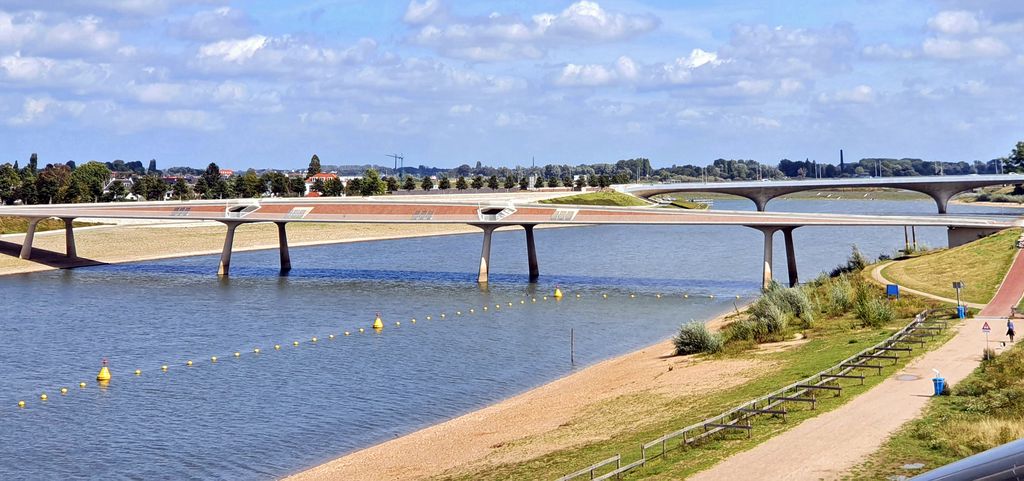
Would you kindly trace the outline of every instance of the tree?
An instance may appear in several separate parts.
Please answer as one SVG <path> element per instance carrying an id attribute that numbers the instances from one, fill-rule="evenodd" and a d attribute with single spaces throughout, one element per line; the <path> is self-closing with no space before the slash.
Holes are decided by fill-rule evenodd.
<path id="1" fill-rule="evenodd" d="M 164 200 L 167 192 L 168 192 L 168 184 L 161 178 L 154 175 L 148 175 L 141 178 L 141 194 L 148 200 Z"/>
<path id="2" fill-rule="evenodd" d="M 590 187 L 597 187 L 600 185 L 599 182 L 599 176 L 597 175 L 591 174 L 593 175 L 588 175 L 587 180 L 587 185 Z"/>
<path id="3" fill-rule="evenodd" d="M 488 180 L 487 183 L 488 187 L 493 190 L 497 190 L 500 186 L 498 178 L 496 175 L 492 175 Z"/>
<path id="4" fill-rule="evenodd" d="M 63 164 L 48 164 L 39 174 L 36 180 L 37 188 L 37 194 L 40 200 L 46 203 L 62 203 L 70 201 L 66 197 L 68 188 L 71 181 L 71 173 L 70 168 Z"/>
<path id="5" fill-rule="evenodd" d="M 514 175 L 509 175 L 505 177 L 503 185 L 505 189 L 514 189 L 518 186 L 518 181 Z"/>
<path id="6" fill-rule="evenodd" d="M 455 188 L 458 190 L 465 190 L 468 188 L 468 184 L 464 176 L 460 176 L 456 181 Z"/>
<path id="7" fill-rule="evenodd" d="M 21 184 L 21 178 L 15 168 L 11 164 L 7 163 L 0 167 L 0 203 L 5 204 L 11 204 L 15 201 L 17 192 Z"/>
<path id="8" fill-rule="evenodd" d="M 110 200 L 117 201 L 125 198 L 128 193 L 128 189 L 125 187 L 124 183 L 120 180 L 114 180 L 110 185 L 107 196 L 109 196 Z"/>
<path id="9" fill-rule="evenodd" d="M 399 185 L 397 179 L 393 176 L 389 176 L 384 179 L 386 186 L 386 192 L 394 192 L 399 190 Z"/>
<path id="10" fill-rule="evenodd" d="M 406 176 L 404 183 L 402 187 L 404 190 L 409 191 L 415 190 L 416 186 L 416 182 L 412 176 Z"/>
<path id="11" fill-rule="evenodd" d="M 529 182 L 528 178 L 524 176 L 524 177 L 521 178 L 519 182 L 519 186 L 520 190 L 528 190 L 529 188 Z"/>
<path id="12" fill-rule="evenodd" d="M 586 183 L 583 176 L 581 176 L 576 179 L 575 186 L 577 190 L 582 190 Z"/>
<path id="13" fill-rule="evenodd" d="M 439 181 L 439 188 L 440 190 L 445 191 L 451 188 L 451 184 L 450 179 L 446 176 L 442 176 L 440 180 Z"/>
<path id="14" fill-rule="evenodd" d="M 542 188 L 545 186 L 543 177 L 539 176 L 538 176 L 535 182 L 534 187 L 535 188 Z"/>
<path id="15" fill-rule="evenodd" d="M 82 191 L 80 195 L 82 200 L 93 202 L 98 201 L 100 197 L 103 193 L 103 189 L 110 177 L 111 173 L 104 163 L 94 161 L 90 161 L 74 170 L 72 173 L 72 179 L 80 184 Z"/>
<path id="16" fill-rule="evenodd" d="M 317 192 L 323 195 L 324 191 L 324 181 L 320 178 L 316 178 L 312 183 L 309 189 L 313 192 Z"/>
<path id="17" fill-rule="evenodd" d="M 234 177 L 233 181 L 235 194 L 242 198 L 252 198 L 261 196 L 265 191 L 266 186 L 260 180 L 253 169 L 248 169 L 243 175 Z"/>
<path id="18" fill-rule="evenodd" d="M 384 195 L 387 187 L 386 183 L 381 179 L 378 171 L 372 168 L 365 170 L 363 178 L 359 181 L 359 194 L 363 196 Z"/>
<path id="19" fill-rule="evenodd" d="M 1024 172 L 1024 140 L 1016 143 L 1015 147 L 1011 152 L 1009 156 L 1003 159 L 1005 171 L 1010 172 Z"/>
<path id="20" fill-rule="evenodd" d="M 213 199 L 229 197 L 226 183 L 221 175 L 219 166 L 215 163 L 210 163 L 202 175 L 200 180 L 204 181 L 205 185 L 205 189 L 202 193 L 205 198 Z"/>
<path id="21" fill-rule="evenodd" d="M 184 178 L 178 178 L 172 186 L 172 197 L 181 200 L 188 200 L 192 199 L 193 195 L 192 187 L 188 184 Z"/>
<path id="22" fill-rule="evenodd" d="M 313 176 L 321 172 L 321 165 L 320 160 L 316 154 L 313 154 L 309 163 L 306 177 L 308 178 Z"/>
<path id="23" fill-rule="evenodd" d="M 425 176 L 420 183 L 420 188 L 425 191 L 433 190 L 434 186 L 432 179 L 428 176 Z"/>
<path id="24" fill-rule="evenodd" d="M 146 172 L 149 175 L 155 175 L 160 176 L 162 172 L 157 169 L 157 163 L 155 159 L 152 159 L 149 161 L 149 165 Z"/>
<path id="25" fill-rule="evenodd" d="M 344 186 L 340 179 L 336 177 L 333 177 L 324 182 L 321 193 L 327 196 L 342 196 L 344 193 Z"/>
<path id="26" fill-rule="evenodd" d="M 293 177 L 288 180 L 287 185 L 288 191 L 288 195 L 300 197 L 306 195 L 306 185 L 304 179 L 301 177 Z"/>
<path id="27" fill-rule="evenodd" d="M 560 183 L 558 178 L 556 177 L 552 177 L 548 179 L 547 184 L 548 187 L 559 187 Z"/>
<path id="28" fill-rule="evenodd" d="M 471 187 L 478 190 L 483 188 L 484 184 L 484 180 L 482 176 L 478 175 L 472 179 L 471 183 Z"/>

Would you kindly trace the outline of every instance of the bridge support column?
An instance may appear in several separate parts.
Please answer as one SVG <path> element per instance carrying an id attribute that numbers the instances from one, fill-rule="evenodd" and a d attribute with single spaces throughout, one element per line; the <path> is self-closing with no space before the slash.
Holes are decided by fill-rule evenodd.
<path id="1" fill-rule="evenodd" d="M 766 205 L 770 198 L 763 196 L 753 196 L 749 198 L 755 203 L 756 209 L 758 212 L 762 212 L 766 211 Z"/>
<path id="2" fill-rule="evenodd" d="M 291 269 L 291 264 L 285 222 L 276 222 L 279 238 L 279 243 L 280 265 L 281 273 L 288 273 Z"/>
<path id="3" fill-rule="evenodd" d="M 794 287 L 799 283 L 795 252 L 795 247 L 793 239 L 793 230 L 797 227 L 787 227 L 782 229 L 784 236 L 787 259 L 788 274 L 790 287 Z"/>
<path id="4" fill-rule="evenodd" d="M 498 226 L 490 225 L 478 225 L 477 227 L 481 228 L 484 234 L 479 267 L 478 283 L 485 284 L 489 281 L 489 264 L 491 241 L 493 231 L 497 229 Z"/>
<path id="5" fill-rule="evenodd" d="M 949 227 L 947 231 L 948 247 L 953 248 L 979 239 L 997 233 L 1001 229 L 984 228 Z"/>
<path id="6" fill-rule="evenodd" d="M 528 255 L 529 271 L 529 278 L 530 282 L 536 282 L 539 277 L 539 267 L 536 252 L 534 236 L 534 229 L 535 225 L 531 224 L 522 225 L 525 230 Z"/>
<path id="7" fill-rule="evenodd" d="M 773 238 L 776 228 L 762 228 L 761 230 L 764 235 L 763 268 L 762 285 L 762 289 L 767 289 L 771 284 L 773 280 Z"/>
<path id="8" fill-rule="evenodd" d="M 73 222 L 74 218 L 62 218 L 65 228 L 66 252 L 66 257 L 73 258 L 77 257 L 77 253 L 73 227 Z"/>
<path id="9" fill-rule="evenodd" d="M 227 231 L 218 270 L 218 276 L 229 276 L 230 262 L 232 253 L 234 233 L 239 224 L 238 222 L 223 222 L 227 227 Z"/>
<path id="10" fill-rule="evenodd" d="M 38 224 L 41 219 L 39 218 L 30 218 L 28 221 L 27 227 L 21 251 L 19 257 L 26 260 L 31 259 L 32 248 L 35 232 Z"/>

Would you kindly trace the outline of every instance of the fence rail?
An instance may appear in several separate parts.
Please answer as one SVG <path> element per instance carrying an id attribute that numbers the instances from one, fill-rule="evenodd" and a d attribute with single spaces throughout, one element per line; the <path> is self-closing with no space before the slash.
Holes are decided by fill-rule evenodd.
<path id="1" fill-rule="evenodd" d="M 878 364 L 870 364 L 871 361 L 891 360 L 894 365 L 900 359 L 891 353 L 905 352 L 908 348 L 901 347 L 905 337 L 934 336 L 934 330 L 944 329 L 949 325 L 943 320 L 928 320 L 929 316 L 939 311 L 949 310 L 953 308 L 938 308 L 923 311 L 915 316 L 914 320 L 886 339 L 849 357 L 833 366 L 765 395 L 744 403 L 715 416 L 664 435 L 641 445 L 641 458 L 631 463 L 621 466 L 621 454 L 562 477 L 557 481 L 569 481 L 589 473 L 592 480 L 611 479 L 665 455 L 668 450 L 690 445 L 727 430 L 743 430 L 750 436 L 752 429 L 751 419 L 759 415 L 786 415 L 785 404 L 791 402 L 807 402 L 816 409 L 816 400 L 813 391 L 825 390 L 834 391 L 836 396 L 840 395 L 842 388 L 838 379 L 858 379 L 863 383 L 863 375 L 853 374 L 859 369 L 876 369 L 879 374 L 885 366 Z M 612 463 L 617 463 L 616 469 L 595 478 L 593 472 Z M 678 438 L 678 443 L 668 444 Z"/>

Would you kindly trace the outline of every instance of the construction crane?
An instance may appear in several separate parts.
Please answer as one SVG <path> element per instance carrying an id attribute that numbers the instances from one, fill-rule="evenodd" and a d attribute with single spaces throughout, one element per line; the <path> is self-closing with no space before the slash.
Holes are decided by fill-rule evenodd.
<path id="1" fill-rule="evenodd" d="M 394 172 L 398 172 L 400 167 L 399 166 L 399 162 L 401 162 L 401 168 L 405 169 L 404 168 L 404 156 L 401 154 L 387 154 L 384 156 L 394 158 Z M 404 173 L 403 171 L 402 176 L 404 180 Z"/>

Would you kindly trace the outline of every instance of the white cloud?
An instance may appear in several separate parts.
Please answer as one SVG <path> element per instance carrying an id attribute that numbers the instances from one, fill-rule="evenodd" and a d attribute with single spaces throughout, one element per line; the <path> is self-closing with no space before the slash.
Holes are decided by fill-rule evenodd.
<path id="1" fill-rule="evenodd" d="M 17 15 L 0 11 L 0 46 L 35 54 L 39 53 L 62 56 L 74 54 L 110 52 L 115 50 L 119 45 L 120 38 L 119 33 L 102 28 L 102 20 L 94 16 L 86 16 L 61 20 L 53 20 L 46 14 L 39 12 L 31 12 Z"/>
<path id="2" fill-rule="evenodd" d="M 869 45 L 864 47 L 861 52 L 863 57 L 867 59 L 878 60 L 906 60 L 914 58 L 914 52 L 908 49 L 897 48 L 887 43 L 882 43 L 875 45 Z"/>
<path id="3" fill-rule="evenodd" d="M 541 13 L 532 16 L 528 22 L 516 17 L 493 13 L 487 17 L 449 21 L 446 16 L 434 15 L 442 6 L 437 2 L 411 2 L 406 14 L 408 23 L 426 23 L 411 37 L 414 43 L 434 48 L 446 56 L 477 61 L 494 61 L 521 58 L 539 58 L 544 56 L 547 49 L 555 45 L 598 41 L 607 42 L 627 39 L 653 30 L 659 23 L 655 17 L 647 15 L 633 15 L 605 10 L 597 3 L 583 0 L 574 3 L 559 13 Z"/>
<path id="4" fill-rule="evenodd" d="M 429 21 L 439 14 L 443 12 L 443 8 L 441 4 L 441 0 L 425 0 L 421 2 L 416 0 L 411 0 L 403 17 L 403 21 L 407 23 L 416 25 L 425 23 Z"/>
<path id="5" fill-rule="evenodd" d="M 252 21 L 246 12 L 229 7 L 222 7 L 212 10 L 206 10 L 198 12 L 186 18 L 172 22 L 169 28 L 169 33 L 177 37 L 192 40 L 199 40 L 204 41 L 228 38 L 241 38 L 249 33 Z"/>
<path id="6" fill-rule="evenodd" d="M 670 84 L 686 84 L 692 82 L 694 71 L 700 68 L 712 68 L 721 64 L 725 61 L 719 60 L 717 53 L 713 52 L 708 52 L 698 48 L 692 50 L 688 56 L 684 57 L 678 57 L 671 63 L 664 64 L 660 66 L 660 71 L 655 74 L 658 82 Z"/>
<path id="7" fill-rule="evenodd" d="M 12 126 L 41 125 L 48 124 L 60 117 L 69 116 L 79 116 L 85 108 L 85 103 L 74 101 L 59 101 L 49 96 L 41 96 L 39 97 L 28 97 L 24 100 L 21 112 L 16 116 L 7 119 L 7 123 Z"/>
<path id="8" fill-rule="evenodd" d="M 859 85 L 847 90 L 841 90 L 831 94 L 823 93 L 819 94 L 818 100 L 822 103 L 849 103 L 864 104 L 873 103 L 876 97 L 876 93 L 872 87 L 865 85 Z"/>
<path id="9" fill-rule="evenodd" d="M 111 76 L 111 69 L 109 65 L 103 64 L 93 64 L 78 60 L 65 60 L 42 57 L 22 56 L 19 51 L 14 54 L 0 57 L 0 84 L 12 85 L 26 87 L 64 87 L 96 89 L 102 87 L 102 83 Z"/>
<path id="10" fill-rule="evenodd" d="M 204 71 L 226 73 L 263 73 L 305 78 L 327 75 L 334 69 L 341 65 L 362 63 L 378 58 L 377 45 L 375 41 L 368 39 L 363 39 L 347 49 L 328 48 L 305 42 L 289 36 L 273 37 L 255 35 L 247 38 L 226 40 L 205 44 L 199 47 L 194 60 L 194 65 Z"/>
<path id="11" fill-rule="evenodd" d="M 931 29 L 944 34 L 956 35 L 963 34 L 975 34 L 980 30 L 981 24 L 976 14 L 972 12 L 961 10 L 955 11 L 943 11 L 928 20 L 928 25 Z"/>
<path id="12" fill-rule="evenodd" d="M 995 58 L 1009 55 L 1013 51 L 1002 41 L 992 36 L 987 36 L 966 40 L 959 40 L 947 38 L 927 38 L 921 47 L 924 54 L 930 57 L 942 59 L 974 59 Z"/>

